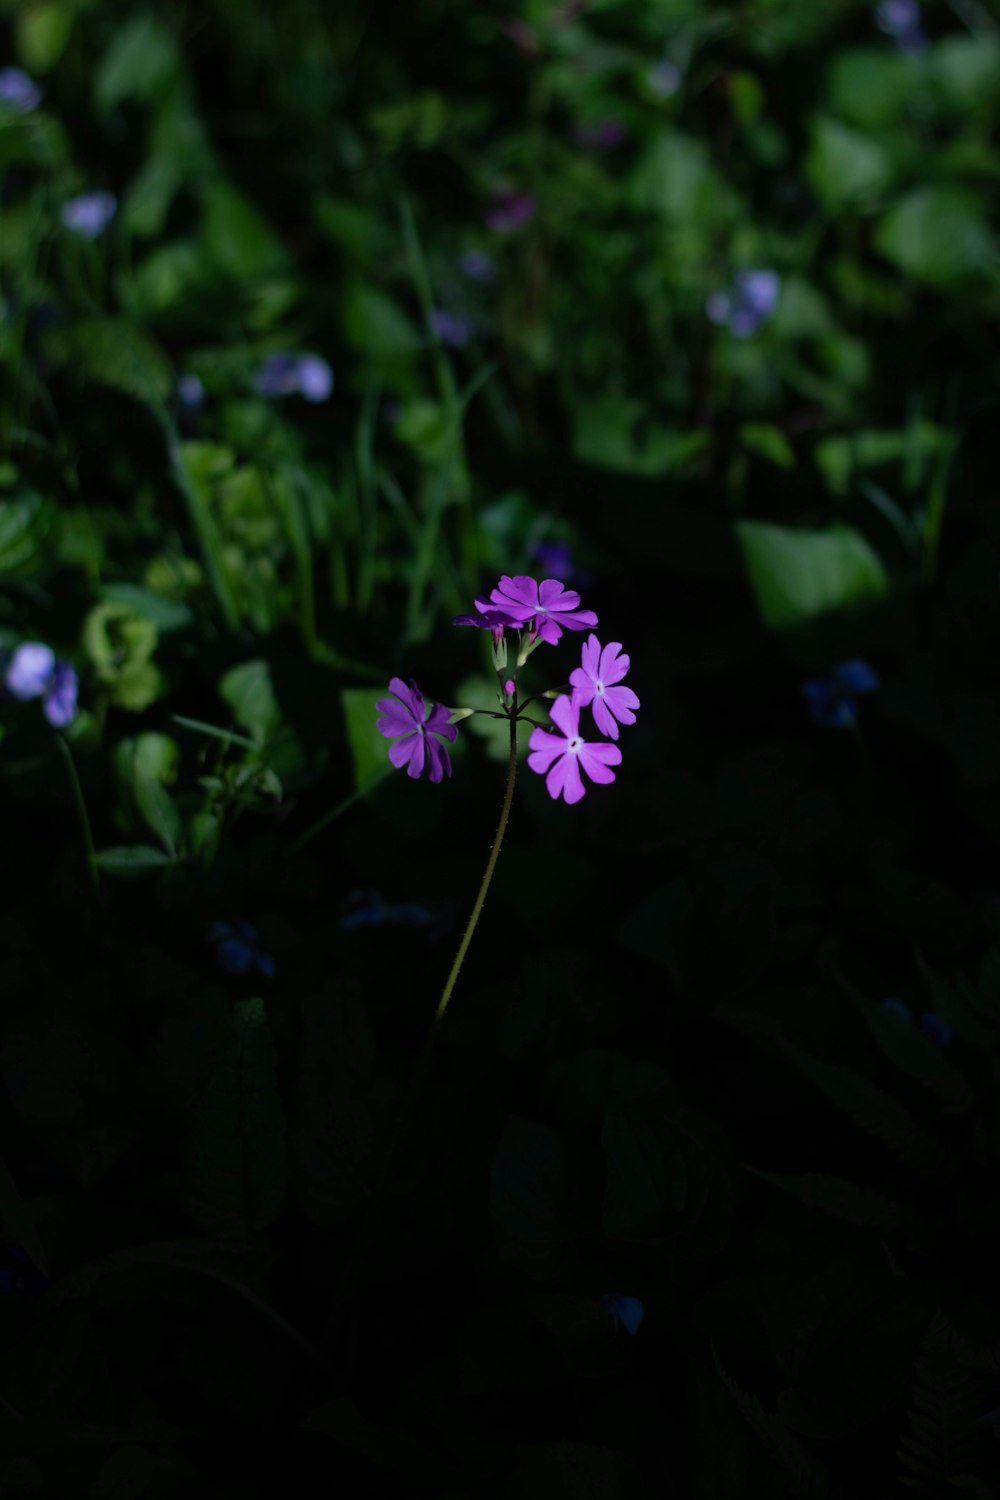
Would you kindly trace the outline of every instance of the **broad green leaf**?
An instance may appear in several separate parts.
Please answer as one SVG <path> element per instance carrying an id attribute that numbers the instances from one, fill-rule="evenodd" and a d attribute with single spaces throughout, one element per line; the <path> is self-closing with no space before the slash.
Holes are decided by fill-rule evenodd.
<path id="1" fill-rule="evenodd" d="M 878 141 L 831 118 L 821 117 L 814 122 L 811 145 L 806 165 L 807 177 L 820 199 L 834 212 L 852 204 L 862 204 L 878 200 L 890 184 L 893 174 L 892 161 L 884 146 Z"/>
<path id="2" fill-rule="evenodd" d="M 740 427 L 739 435 L 742 445 L 755 454 L 782 469 L 792 469 L 795 465 L 794 451 L 786 435 L 780 428 L 768 423 L 745 423 Z"/>
<path id="3" fill-rule="evenodd" d="M 702 431 L 684 432 L 664 427 L 653 422 L 649 413 L 639 401 L 628 398 L 609 397 L 594 401 L 577 403 L 574 417 L 573 454 L 580 462 L 623 473 L 650 477 L 682 470 L 700 456 L 708 443 L 708 434 Z"/>
<path id="4" fill-rule="evenodd" d="M 962 286 L 975 287 L 988 277 L 995 278 L 1000 267 L 996 240 L 991 231 L 986 207 L 981 200 L 958 187 L 918 187 L 897 203 L 884 217 L 874 238 L 878 251 L 913 279 L 939 290 L 951 290 Z"/>
<path id="5" fill-rule="evenodd" d="M 885 595 L 889 582 L 882 563 L 867 541 L 856 530 L 841 524 L 825 530 L 799 530 L 761 521 L 736 522 L 736 532 L 762 621 L 771 628 L 782 629 L 800 625 L 830 611 L 862 605 Z"/>
<path id="6" fill-rule="evenodd" d="M 67 0 L 35 0 L 35 3 L 18 5 L 16 18 L 18 51 L 25 68 L 33 75 L 43 75 L 49 72 L 59 60 L 68 42 L 74 22 L 74 6 Z"/>
<path id="7" fill-rule="evenodd" d="M 177 744 L 165 734 L 148 732 L 121 742 L 115 751 L 115 766 L 124 788 L 138 813 L 150 830 L 157 835 L 169 855 L 175 857 L 183 838 L 183 827 L 178 809 L 166 788 L 176 780 L 179 755 Z"/>
<path id="8" fill-rule="evenodd" d="M 986 34 L 970 35 L 953 34 L 940 39 L 931 50 L 928 58 L 932 81 L 939 91 L 945 103 L 961 115 L 984 105 L 996 105 L 1000 83 L 1000 45 L 995 37 Z"/>
<path id="9" fill-rule="evenodd" d="M 281 243 L 252 203 L 228 183 L 216 179 L 206 191 L 202 237 L 206 253 L 217 268 L 238 283 L 282 271 L 286 268 L 287 256 Z"/>
<path id="10" fill-rule="evenodd" d="M 248 732 L 258 745 L 264 745 L 281 724 L 281 712 L 274 692 L 268 661 L 256 659 L 233 668 L 225 674 L 219 685 L 219 693 L 232 709 L 237 723 Z"/>
<path id="11" fill-rule="evenodd" d="M 113 846 L 97 853 L 96 857 L 99 868 L 106 874 L 120 878 L 134 878 L 160 871 L 173 864 L 174 860 L 161 849 L 143 845 Z"/>
<path id="12" fill-rule="evenodd" d="M 86 618 L 83 629 L 83 643 L 100 681 L 106 685 L 114 704 L 132 712 L 141 712 L 153 702 L 160 693 L 162 682 L 161 675 L 152 658 L 158 643 L 157 629 L 149 619 L 137 613 L 127 604 L 107 601 L 94 606 Z"/>
<path id="13" fill-rule="evenodd" d="M 192 611 L 187 605 L 166 597 L 152 589 L 123 581 L 106 584 L 99 590 L 102 600 L 125 606 L 133 613 L 149 621 L 161 635 L 189 626 L 193 621 Z"/>
<path id="14" fill-rule="evenodd" d="M 54 507 L 35 493 L 30 493 L 0 503 L 0 577 L 21 578 L 33 575 L 43 559 L 54 516 Z"/>
<path id="15" fill-rule="evenodd" d="M 864 129 L 883 132 L 904 119 L 912 101 L 915 82 L 915 59 L 882 49 L 846 50 L 834 56 L 831 65 L 829 84 L 829 102 L 833 113 Z"/>
<path id="16" fill-rule="evenodd" d="M 99 111 L 109 113 L 125 100 L 138 99 L 148 103 L 167 87 L 177 73 L 180 61 L 177 43 L 172 32 L 149 13 L 137 16 L 114 31 L 111 45 L 98 67 L 94 85 L 95 102 Z"/>
<path id="17" fill-rule="evenodd" d="M 137 401 L 155 408 L 164 404 L 172 389 L 173 379 L 169 363 L 159 348 L 143 334 L 122 320 L 93 318 L 78 322 L 65 331 L 56 331 L 46 339 L 47 352 L 54 361 L 68 366 L 83 379 L 115 389 Z"/>
<path id="18" fill-rule="evenodd" d="M 387 754 L 389 743 L 376 729 L 377 712 L 375 703 L 388 695 L 388 687 L 379 689 L 341 689 L 341 700 L 347 738 L 353 760 L 356 790 L 363 791 L 384 779 L 388 762 Z"/>

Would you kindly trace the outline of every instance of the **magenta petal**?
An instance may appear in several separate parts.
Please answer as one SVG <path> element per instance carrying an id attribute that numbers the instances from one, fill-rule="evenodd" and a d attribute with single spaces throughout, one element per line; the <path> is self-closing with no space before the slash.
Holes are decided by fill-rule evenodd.
<path id="1" fill-rule="evenodd" d="M 427 757 L 427 741 L 423 735 L 416 735 L 413 739 L 413 749 L 407 769 L 408 776 L 414 779 L 418 778 L 424 771 Z"/>
<path id="2" fill-rule="evenodd" d="M 576 756 L 568 753 L 556 764 L 548 775 L 546 784 L 550 795 L 556 800 L 561 794 L 567 803 L 574 804 L 584 796 L 585 791 Z"/>
<path id="3" fill-rule="evenodd" d="M 595 696 L 591 706 L 592 714 L 596 725 L 601 733 L 613 740 L 617 740 L 619 733 L 618 724 L 603 696 Z"/>
<path id="4" fill-rule="evenodd" d="M 566 629 L 573 630 L 591 629 L 597 626 L 598 618 L 595 612 L 591 610 L 559 612 L 557 618 L 560 625 Z"/>
<path id="5" fill-rule="evenodd" d="M 621 655 L 621 642 L 612 642 L 605 646 L 601 654 L 598 674 L 606 685 L 617 683 L 626 675 L 630 665 L 630 658 L 626 655 Z"/>
<path id="6" fill-rule="evenodd" d="M 570 675 L 569 680 L 572 690 L 572 700 L 578 706 L 585 706 L 591 702 L 595 693 L 595 684 L 583 668 L 576 668 Z"/>
<path id="7" fill-rule="evenodd" d="M 376 720 L 376 729 L 387 738 L 395 738 L 399 736 L 412 734 L 414 730 L 414 720 L 408 710 L 394 700 L 382 700 L 375 706 L 383 711 L 385 716 Z"/>
<path id="8" fill-rule="evenodd" d="M 560 612 L 576 609 L 580 602 L 579 594 L 574 590 L 566 589 L 560 581 L 552 579 L 546 579 L 540 585 L 538 591 L 538 597 L 541 608 Z"/>
<path id="9" fill-rule="evenodd" d="M 621 750 L 617 745 L 604 741 L 588 742 L 585 748 L 590 756 L 605 765 L 620 765 L 622 758 Z"/>
<path id="10" fill-rule="evenodd" d="M 543 616 L 536 624 L 537 633 L 547 644 L 556 645 L 561 638 L 562 629 L 553 616 Z"/>
<path id="11" fill-rule="evenodd" d="M 552 704 L 550 711 L 550 717 L 552 721 L 563 733 L 568 740 L 577 736 L 579 729 L 579 707 L 573 703 L 570 697 L 566 695 L 560 695 Z"/>
<path id="12" fill-rule="evenodd" d="M 635 720 L 634 709 L 640 706 L 638 697 L 632 690 L 626 687 L 617 686 L 606 689 L 604 696 L 608 706 L 620 723 L 627 725 L 633 724 Z"/>
<path id="13" fill-rule="evenodd" d="M 529 741 L 529 750 L 528 765 L 531 770 L 543 774 L 549 770 L 555 758 L 566 750 L 566 740 L 536 727 L 533 731 Z"/>
<path id="14" fill-rule="evenodd" d="M 388 749 L 389 760 L 394 767 L 400 768 L 409 762 L 420 740 L 420 736 L 412 733 L 404 739 L 396 741 Z"/>
<path id="15" fill-rule="evenodd" d="M 534 579 L 524 575 L 519 575 L 513 578 L 504 574 L 498 584 L 491 592 L 490 599 L 493 604 L 512 611 L 526 619 L 538 610 L 538 585 Z"/>
<path id="16" fill-rule="evenodd" d="M 601 756 L 593 753 L 594 747 L 590 745 L 583 745 L 579 751 L 578 758 L 581 766 L 591 780 L 598 784 L 609 784 L 615 780 L 615 774 L 609 767 Z"/>
<path id="17" fill-rule="evenodd" d="M 450 710 L 442 705 L 434 704 L 425 724 L 427 731 L 441 736 L 449 741 L 454 741 L 457 737 L 457 726 L 449 723 Z"/>
<path id="18" fill-rule="evenodd" d="M 581 670 L 590 678 L 596 681 L 601 651 L 601 645 L 596 635 L 591 634 L 584 643 L 581 652 Z"/>
<path id="19" fill-rule="evenodd" d="M 428 739 L 426 743 L 429 771 L 429 778 L 432 783 L 439 783 L 445 775 L 451 776 L 451 763 L 447 750 L 436 739 Z"/>

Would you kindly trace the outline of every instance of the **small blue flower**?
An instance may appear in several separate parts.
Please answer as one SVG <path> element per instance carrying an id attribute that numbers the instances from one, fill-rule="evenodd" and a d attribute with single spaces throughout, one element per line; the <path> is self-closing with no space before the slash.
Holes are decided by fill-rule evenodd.
<path id="1" fill-rule="evenodd" d="M 205 393 L 203 383 L 197 375 L 189 372 L 182 375 L 177 382 L 177 397 L 181 406 L 191 411 L 197 410 L 203 404 Z"/>
<path id="2" fill-rule="evenodd" d="M 638 1298 L 618 1293 L 607 1293 L 599 1299 L 599 1305 L 611 1318 L 616 1327 L 624 1329 L 629 1335 L 634 1336 L 637 1332 L 644 1314 L 643 1304 Z"/>
<path id="3" fill-rule="evenodd" d="M 775 271 L 764 269 L 744 269 L 735 274 L 730 292 L 717 292 L 707 299 L 706 312 L 710 321 L 719 326 L 726 326 L 736 338 L 749 338 L 775 311 L 780 291 L 780 278 Z"/>
<path id="4" fill-rule="evenodd" d="M 57 659 L 49 646 L 38 642 L 26 642 L 16 648 L 8 663 L 5 674 L 5 684 L 11 695 L 20 701 L 42 698 L 42 709 L 47 720 L 54 728 L 65 728 L 75 716 L 77 708 L 78 680 L 75 670 L 69 663 Z"/>
<path id="5" fill-rule="evenodd" d="M 338 924 L 340 931 L 349 932 L 363 928 L 395 925 L 428 932 L 432 936 L 447 927 L 451 914 L 435 911 L 417 902 L 388 903 L 374 888 L 352 891 L 342 902 Z"/>
<path id="6" fill-rule="evenodd" d="M 270 398 L 279 398 L 295 394 L 314 404 L 326 401 L 334 388 L 334 376 L 330 365 L 318 355 L 295 355 L 287 353 L 274 353 L 265 358 L 255 382 L 258 394 Z"/>
<path id="7" fill-rule="evenodd" d="M 492 257 L 482 250 L 470 249 L 459 257 L 458 266 L 463 275 L 471 280 L 485 283 L 494 281 L 497 275 L 496 264 Z"/>
<path id="8" fill-rule="evenodd" d="M 870 666 L 861 659 L 852 659 L 833 666 L 829 677 L 809 680 L 802 684 L 801 691 L 807 703 L 810 717 L 817 726 L 825 728 L 852 729 L 857 721 L 857 695 L 875 692 L 879 686 L 879 678 Z"/>
<path id="9" fill-rule="evenodd" d="M 920 1024 L 922 1032 L 935 1046 L 943 1048 L 951 1043 L 954 1037 L 953 1027 L 945 1019 L 933 1012 L 926 1012 L 921 1015 Z"/>
<path id="10" fill-rule="evenodd" d="M 922 25 L 920 7 L 916 0 L 882 0 L 876 9 L 876 23 L 880 30 L 891 38 L 901 52 L 913 53 L 923 50 L 927 41 Z"/>
<path id="11" fill-rule="evenodd" d="M 432 331 L 439 340 L 448 347 L 463 348 L 469 343 L 474 333 L 474 328 L 470 320 L 459 315 L 454 314 L 443 308 L 435 308 L 431 310 L 429 320 Z"/>
<path id="12" fill-rule="evenodd" d="M 64 227 L 89 239 L 96 239 L 110 223 L 117 210 L 117 200 L 113 194 L 104 189 L 77 196 L 64 204 L 61 211 L 61 220 Z"/>
<path id="13" fill-rule="evenodd" d="M 217 961 L 225 973 L 235 977 L 240 977 L 255 972 L 264 978 L 270 979 L 274 977 L 276 968 L 273 958 L 259 948 L 257 928 L 245 921 L 238 921 L 234 923 L 214 922 L 209 931 L 210 940 L 215 946 Z"/>
<path id="14" fill-rule="evenodd" d="M 30 113 L 38 106 L 43 97 L 43 90 L 22 70 L 15 67 L 0 68 L 0 102 L 19 113 Z"/>

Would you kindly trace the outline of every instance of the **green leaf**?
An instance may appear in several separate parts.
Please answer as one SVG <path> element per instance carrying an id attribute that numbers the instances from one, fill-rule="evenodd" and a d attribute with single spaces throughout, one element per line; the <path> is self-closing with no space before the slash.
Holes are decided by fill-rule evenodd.
<path id="1" fill-rule="evenodd" d="M 806 1448 L 795 1434 L 791 1432 L 779 1414 L 767 1412 L 757 1398 L 747 1393 L 724 1371 L 713 1348 L 716 1368 L 720 1378 L 732 1395 L 752 1428 L 781 1466 L 788 1478 L 792 1493 L 804 1500 L 837 1500 L 839 1492 L 821 1461 Z"/>
<path id="2" fill-rule="evenodd" d="M 284 271 L 287 266 L 287 256 L 281 243 L 254 206 L 228 183 L 216 179 L 206 191 L 202 236 L 205 252 L 220 272 L 233 282 L 240 283 Z"/>
<path id="3" fill-rule="evenodd" d="M 151 15 L 145 14 L 127 22 L 115 31 L 110 45 L 98 67 L 94 86 L 95 102 L 99 111 L 109 113 L 126 100 L 137 99 L 147 102 L 154 99 L 165 90 L 177 73 L 180 62 L 179 51 L 173 33 Z"/>
<path id="4" fill-rule="evenodd" d="M 857 1009 L 880 1050 L 902 1073 L 918 1082 L 939 1100 L 949 1112 L 965 1112 L 974 1104 L 974 1094 L 965 1078 L 940 1049 L 933 1044 L 913 1022 L 869 1000 L 841 978 L 841 988 Z"/>
<path id="5" fill-rule="evenodd" d="M 54 518 L 54 507 L 34 492 L 16 498 L 0 502 L 0 577 L 15 578 L 29 577 L 36 571 L 44 557 Z"/>
<path id="6" fill-rule="evenodd" d="M 178 809 L 166 788 L 176 780 L 179 752 L 176 743 L 167 736 L 154 732 L 147 732 L 136 737 L 124 740 L 118 745 L 115 754 L 116 769 L 128 796 L 146 825 L 161 841 L 170 857 L 175 857 L 183 840 L 183 827 Z"/>
<path id="7" fill-rule="evenodd" d="M 357 689 L 341 689 L 341 698 L 346 734 L 352 757 L 357 791 L 362 792 L 384 779 L 388 763 L 387 756 L 389 742 L 375 728 L 378 715 L 375 705 L 378 700 L 387 696 L 388 689 Z"/>
<path id="8" fill-rule="evenodd" d="M 66 365 L 81 378 L 116 390 L 150 407 L 161 407 L 171 393 L 173 381 L 170 365 L 160 349 L 143 334 L 122 320 L 93 318 L 78 322 L 67 330 L 55 330 L 46 339 L 47 355 L 56 363 Z"/>
<path id="9" fill-rule="evenodd" d="M 269 663 L 263 659 L 256 659 L 231 669 L 219 683 L 219 693 L 232 709 L 237 723 L 248 732 L 257 745 L 264 745 L 280 725 L 281 714 L 271 679 Z"/>
<path id="10" fill-rule="evenodd" d="M 151 704 L 160 693 L 162 682 L 160 672 L 151 659 L 159 641 L 156 627 L 150 620 L 134 612 L 128 604 L 109 601 L 95 605 L 84 620 L 83 643 L 99 679 L 108 687 L 112 701 L 118 706 L 131 712 L 141 712 Z"/>
<path id="11" fill-rule="evenodd" d="M 109 602 L 126 606 L 132 614 L 137 615 L 149 621 L 160 635 L 189 626 L 193 621 L 193 613 L 186 604 L 168 598 L 150 588 L 123 581 L 106 584 L 100 590 L 100 597 Z"/>
<path id="12" fill-rule="evenodd" d="M 209 1084 L 201 1115 L 196 1151 L 194 1208 L 201 1222 L 211 1231 L 236 1237 L 259 1233 L 274 1222 L 282 1203 L 285 1182 L 284 1119 L 277 1087 L 276 1064 L 263 1001 L 257 998 L 238 1003 L 232 1019 L 228 1043 Z"/>
<path id="13" fill-rule="evenodd" d="M 930 52 L 929 59 L 932 86 L 936 86 L 944 102 L 961 116 L 982 106 L 995 105 L 1000 69 L 1000 46 L 995 37 L 981 34 L 967 36 L 953 34 L 940 39 Z"/>
<path id="14" fill-rule="evenodd" d="M 830 210 L 837 211 L 849 205 L 875 202 L 885 193 L 893 177 L 892 161 L 886 149 L 877 141 L 829 117 L 820 117 L 814 122 L 810 149 L 806 164 L 806 176 L 821 200 Z"/>
<path id="15" fill-rule="evenodd" d="M 744 447 L 755 454 L 782 469 L 790 469 L 795 467 L 795 456 L 791 444 L 783 431 L 772 424 L 764 423 L 743 423 L 739 430 L 739 438 Z"/>
<path id="16" fill-rule="evenodd" d="M 144 845 L 113 846 L 96 854 L 97 863 L 102 872 L 117 878 L 135 878 L 161 871 L 174 863 L 172 857 L 160 849 Z"/>
<path id="17" fill-rule="evenodd" d="M 749 1169 L 757 1177 L 795 1198 L 805 1206 L 816 1209 L 884 1237 L 910 1233 L 913 1228 L 913 1219 L 909 1209 L 902 1203 L 879 1192 L 839 1177 L 823 1174 L 808 1174 L 797 1176 L 776 1174 L 756 1169 Z"/>
<path id="18" fill-rule="evenodd" d="M 878 251 L 913 279 L 935 289 L 947 291 L 966 286 L 972 289 L 988 277 L 995 278 L 1000 264 L 996 242 L 990 229 L 987 210 L 980 199 L 957 187 L 921 187 L 904 197 L 884 217 L 874 238 Z"/>
<path id="19" fill-rule="evenodd" d="M 596 401 L 578 402 L 574 410 L 573 454 L 580 462 L 632 475 L 651 477 L 686 469 L 707 447 L 708 435 L 703 431 L 683 432 L 663 427 L 654 422 L 641 402 L 628 398 L 607 397 Z"/>
<path id="20" fill-rule="evenodd" d="M 883 596 L 889 587 L 883 564 L 865 539 L 851 527 L 840 524 L 825 530 L 798 530 L 762 521 L 736 522 L 736 532 L 762 621 L 774 630 L 797 626 L 831 611 L 855 607 Z"/>
<path id="21" fill-rule="evenodd" d="M 40 75 L 48 73 L 58 61 L 66 47 L 73 27 L 74 15 L 73 7 L 64 0 L 35 0 L 35 3 L 18 6 L 16 19 L 18 51 L 22 62 L 30 74 Z"/>

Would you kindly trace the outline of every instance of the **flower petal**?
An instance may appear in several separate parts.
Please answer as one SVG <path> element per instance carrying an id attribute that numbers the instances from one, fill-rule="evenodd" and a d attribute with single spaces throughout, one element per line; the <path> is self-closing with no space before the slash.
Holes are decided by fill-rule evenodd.
<path id="1" fill-rule="evenodd" d="M 620 765 L 622 758 L 622 752 L 618 746 L 607 741 L 587 742 L 584 748 L 591 758 L 595 759 L 605 765 Z"/>
<path id="2" fill-rule="evenodd" d="M 432 783 L 440 783 L 444 776 L 450 776 L 452 770 L 450 758 L 447 749 L 436 738 L 428 737 L 426 741 L 427 758 L 429 769 L 429 778 Z"/>
<path id="3" fill-rule="evenodd" d="M 590 634 L 581 649 L 581 670 L 589 677 L 596 681 L 601 653 L 601 644 L 596 635 Z"/>
<path id="4" fill-rule="evenodd" d="M 554 765 L 547 778 L 546 785 L 550 796 L 556 801 L 562 795 L 568 804 L 575 804 L 586 794 L 576 756 L 567 753 Z"/>
<path id="5" fill-rule="evenodd" d="M 571 697 L 567 695 L 560 695 L 552 704 L 550 711 L 550 718 L 564 734 L 567 739 L 573 739 L 579 733 L 579 706 L 573 704 Z"/>
<path id="6" fill-rule="evenodd" d="M 573 610 L 575 611 L 559 612 L 556 617 L 560 626 L 566 629 L 573 630 L 592 629 L 598 625 L 598 618 L 595 612 L 591 610 Z"/>
<path id="7" fill-rule="evenodd" d="M 377 703 L 375 708 L 383 710 L 384 716 L 376 720 L 376 729 L 385 737 L 392 738 L 413 733 L 415 726 L 413 717 L 407 708 L 393 699 L 385 699 Z"/>
<path id="8" fill-rule="evenodd" d="M 619 732 L 617 723 L 607 704 L 602 696 L 595 696 L 591 708 L 595 724 L 601 733 L 613 740 L 617 740 Z"/>
<path id="9" fill-rule="evenodd" d="M 603 649 L 601 655 L 598 674 L 606 685 L 619 682 L 628 672 L 630 665 L 630 659 L 627 654 L 621 655 L 622 649 L 620 642 L 610 642 Z"/>
<path id="10" fill-rule="evenodd" d="M 493 604 L 511 610 L 525 619 L 539 609 L 538 585 L 535 579 L 525 575 L 518 575 L 514 577 L 503 575 L 498 584 L 491 592 L 490 599 Z"/>
<path id="11" fill-rule="evenodd" d="M 600 755 L 594 753 L 600 746 L 585 744 L 580 749 L 578 753 L 578 759 L 582 768 L 586 773 L 590 780 L 598 784 L 609 784 L 615 780 L 615 773 Z"/>
<path id="12" fill-rule="evenodd" d="M 538 588 L 538 596 L 540 607 L 555 612 L 570 611 L 576 609 L 580 602 L 580 596 L 576 591 L 566 588 L 560 581 L 553 579 L 545 579 Z"/>
<path id="13" fill-rule="evenodd" d="M 53 728 L 66 728 L 76 716 L 78 693 L 78 678 L 75 670 L 68 662 L 57 662 L 52 678 L 43 700 L 43 714 Z"/>
<path id="14" fill-rule="evenodd" d="M 407 775 L 413 779 L 417 779 L 423 774 L 427 760 L 427 740 L 423 734 L 413 736 L 413 747 L 407 768 Z"/>
<path id="15" fill-rule="evenodd" d="M 14 652 L 7 669 L 5 679 L 8 690 L 15 698 L 24 701 L 40 696 L 44 693 L 55 669 L 56 659 L 53 651 L 47 645 L 36 642 L 27 642 L 18 646 Z"/>
<path id="16" fill-rule="evenodd" d="M 528 764 L 530 769 L 539 773 L 546 773 L 556 757 L 566 751 L 566 741 L 561 737 L 539 728 L 534 728 L 529 741 L 529 751 Z"/>
<path id="17" fill-rule="evenodd" d="M 409 762 L 422 738 L 419 734 L 411 733 L 404 738 L 393 743 L 388 750 L 389 760 L 394 767 L 400 768 Z"/>
<path id="18" fill-rule="evenodd" d="M 594 681 L 583 668 L 575 668 L 568 678 L 572 689 L 572 701 L 579 706 L 585 706 L 591 702 L 594 696 L 596 689 Z"/>
<path id="19" fill-rule="evenodd" d="M 390 680 L 389 689 L 407 707 L 417 723 L 423 722 L 424 706 L 423 698 L 415 682 L 406 683 L 400 677 L 395 677 Z"/>
<path id="20" fill-rule="evenodd" d="M 458 730 L 456 725 L 449 723 L 450 711 L 447 707 L 437 704 L 433 704 L 425 725 L 426 730 L 430 733 L 436 734 L 452 742 L 457 738 Z"/>
<path id="21" fill-rule="evenodd" d="M 619 686 L 605 689 L 604 698 L 607 706 L 621 724 L 630 725 L 635 722 L 634 709 L 640 706 L 639 699 L 633 691 L 626 687 Z"/>
<path id="22" fill-rule="evenodd" d="M 551 645 L 556 645 L 561 638 L 562 630 L 553 616 L 548 615 L 535 622 L 535 627 L 542 640 Z"/>

